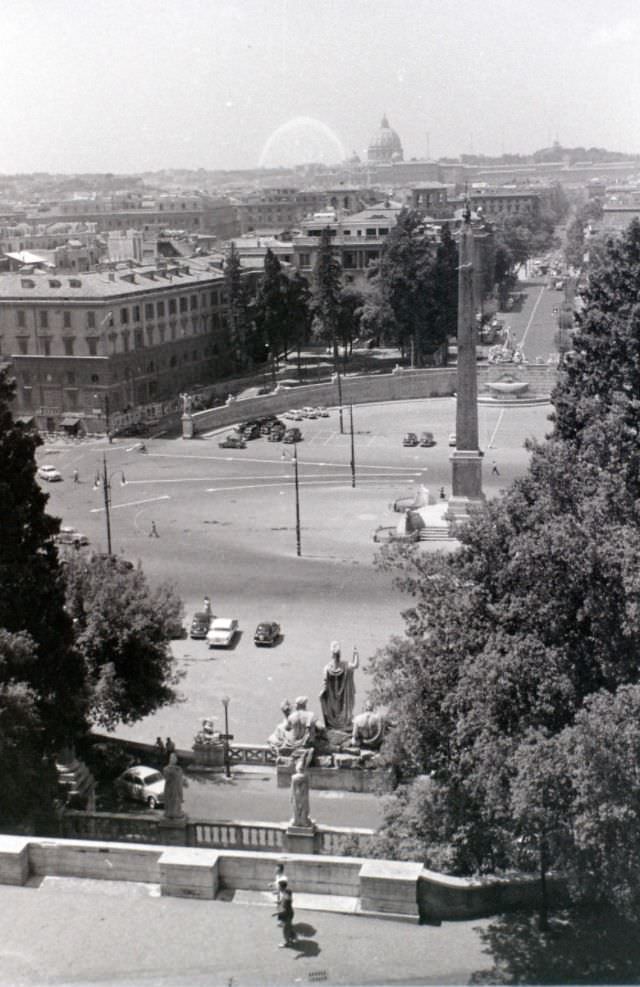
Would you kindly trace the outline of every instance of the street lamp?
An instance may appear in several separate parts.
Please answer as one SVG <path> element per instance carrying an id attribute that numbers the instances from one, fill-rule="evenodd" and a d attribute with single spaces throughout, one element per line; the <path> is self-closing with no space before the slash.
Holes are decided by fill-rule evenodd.
<path id="1" fill-rule="evenodd" d="M 112 440 L 110 429 L 110 412 L 109 395 L 106 390 L 102 393 L 103 403 L 103 409 L 101 406 L 101 414 L 104 410 L 105 426 L 105 431 L 110 443 Z M 94 394 L 94 400 L 100 402 L 101 396 L 100 394 Z"/>
<path id="2" fill-rule="evenodd" d="M 351 403 L 349 407 L 350 411 L 350 436 L 351 458 L 350 462 L 352 479 L 352 487 L 355 488 L 356 484 L 355 452 L 354 439 L 353 407 Z"/>
<path id="3" fill-rule="evenodd" d="M 339 414 L 340 428 L 340 434 L 344 434 L 343 418 L 342 395 L 342 387 L 341 376 L 338 362 L 336 359 L 335 366 L 335 373 L 337 381 L 338 393 Z"/>
<path id="4" fill-rule="evenodd" d="M 228 696 L 223 696 L 221 699 L 224 709 L 225 730 L 222 736 L 224 747 L 224 766 L 226 778 L 230 778 L 229 747 L 229 742 L 233 739 L 233 735 L 229 735 L 229 729 L 228 710 L 230 699 Z"/>
<path id="5" fill-rule="evenodd" d="M 97 472 L 93 488 L 95 490 L 102 488 L 103 492 L 106 523 L 108 556 L 112 556 L 111 522 L 110 518 L 111 496 L 111 480 L 113 473 L 108 473 L 106 459 L 106 454 L 103 458 L 102 472 Z M 121 471 L 121 478 L 120 482 L 123 487 L 126 483 L 126 479 L 123 471 Z"/>
<path id="6" fill-rule="evenodd" d="M 296 521 L 296 546 L 297 556 L 301 557 L 301 537 L 300 514 L 299 489 L 298 464 L 297 451 L 297 442 L 294 442 L 293 458 L 294 470 L 295 501 Z"/>

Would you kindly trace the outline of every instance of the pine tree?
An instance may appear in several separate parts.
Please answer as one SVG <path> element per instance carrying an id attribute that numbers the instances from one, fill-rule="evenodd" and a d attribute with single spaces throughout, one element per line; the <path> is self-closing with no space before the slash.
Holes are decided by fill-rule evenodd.
<path id="1" fill-rule="evenodd" d="M 314 276 L 313 303 L 314 321 L 318 338 L 332 347 L 335 364 L 338 358 L 338 338 L 340 322 L 341 277 L 342 273 L 340 262 L 336 257 L 329 228 L 325 228 L 321 234 Z"/>
<path id="2" fill-rule="evenodd" d="M 253 344 L 251 320 L 249 314 L 249 305 L 246 287 L 243 279 L 239 254 L 232 242 L 226 261 L 224 271 L 226 302 L 226 322 L 232 359 L 236 370 L 243 370 L 250 366 L 253 357 L 252 348 Z"/>
<path id="3" fill-rule="evenodd" d="M 288 280 L 283 271 L 279 260 L 269 248 L 265 254 L 264 275 L 257 294 L 254 318 L 257 338 L 261 343 L 256 345 L 256 352 L 262 347 L 270 356 L 274 370 L 281 352 L 286 351 L 287 343 L 287 330 Z"/>

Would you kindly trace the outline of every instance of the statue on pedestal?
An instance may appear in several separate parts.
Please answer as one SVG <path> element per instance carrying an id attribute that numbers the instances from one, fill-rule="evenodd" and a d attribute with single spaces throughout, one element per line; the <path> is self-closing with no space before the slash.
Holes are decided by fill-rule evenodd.
<path id="1" fill-rule="evenodd" d="M 328 730 L 336 730 L 351 733 L 353 724 L 353 713 L 355 702 L 355 693 L 354 672 L 359 666 L 359 652 L 354 648 L 352 660 L 349 664 L 341 659 L 341 651 L 339 642 L 335 641 L 331 645 L 331 661 L 325 666 L 323 687 L 320 697 L 321 705 L 325 726 Z"/>
<path id="2" fill-rule="evenodd" d="M 182 416 L 190 416 L 192 411 L 193 397 L 189 394 L 185 392 L 180 394 L 180 398 L 182 403 Z"/>
<path id="3" fill-rule="evenodd" d="M 177 820 L 184 818 L 184 813 L 182 809 L 183 797 L 183 788 L 188 784 L 178 763 L 177 754 L 171 753 L 168 764 L 163 773 L 165 780 L 165 785 L 164 798 L 165 806 L 164 815 L 166 819 Z"/>
<path id="4" fill-rule="evenodd" d="M 352 743 L 354 747 L 367 750 L 378 750 L 382 743 L 386 725 L 386 720 L 382 713 L 374 711 L 373 703 L 367 699 L 364 711 L 354 718 L 353 726 Z"/>
<path id="5" fill-rule="evenodd" d="M 286 700 L 281 707 L 285 718 L 270 737 L 269 742 L 277 754 L 285 756 L 290 755 L 304 758 L 305 766 L 309 765 L 313 757 L 316 734 L 316 721 L 315 714 L 307 709 L 307 697 L 298 697 L 295 701 L 295 709 L 291 712 L 290 704 Z"/>
<path id="6" fill-rule="evenodd" d="M 280 707 L 284 718 L 275 728 L 273 732 L 269 737 L 267 742 L 276 753 L 280 753 L 281 749 L 287 745 L 289 741 L 289 716 L 293 708 L 292 704 L 288 699 L 284 699 Z"/>
<path id="7" fill-rule="evenodd" d="M 293 807 L 293 817 L 290 823 L 291 826 L 306 828 L 312 827 L 313 823 L 309 815 L 309 780 L 305 770 L 306 768 L 304 758 L 300 758 L 297 762 L 295 768 L 295 772 L 292 776 L 291 783 L 291 800 Z"/>

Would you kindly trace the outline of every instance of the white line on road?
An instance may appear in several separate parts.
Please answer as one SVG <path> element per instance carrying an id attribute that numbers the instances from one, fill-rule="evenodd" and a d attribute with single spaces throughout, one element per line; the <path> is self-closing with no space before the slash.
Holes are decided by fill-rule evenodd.
<path id="1" fill-rule="evenodd" d="M 497 422 L 489 440 L 488 447 L 489 449 L 493 447 L 493 443 L 497 433 L 501 425 L 505 410 L 504 408 L 500 410 Z"/>
<path id="2" fill-rule="evenodd" d="M 162 495 L 157 497 L 130 502 L 109 505 L 111 510 L 115 510 L 121 508 L 128 507 L 165 500 L 171 499 L 169 495 Z M 96 513 L 104 511 L 104 507 L 99 508 L 94 508 L 90 510 L 90 513 Z"/>
<path id="3" fill-rule="evenodd" d="M 394 483 L 404 481 L 408 479 L 405 475 L 393 477 L 386 474 L 380 477 L 358 477 L 357 485 L 369 484 L 376 485 L 383 483 Z M 300 485 L 307 487 L 321 485 L 328 485 L 335 486 L 339 484 L 343 484 L 348 480 L 347 476 L 322 479 L 299 479 Z M 206 488 L 205 492 L 209 493 L 222 492 L 230 492 L 253 489 L 265 489 L 265 483 L 256 483 L 227 487 L 220 487 Z M 293 483 L 293 477 L 287 477 L 268 485 L 269 487 L 280 486 L 285 482 L 289 485 Z M 421 475 L 417 473 L 413 476 Z"/>
<path id="4" fill-rule="evenodd" d="M 544 287 L 541 289 L 530 316 L 520 342 L 521 346 L 523 346 L 539 305 L 544 293 L 545 289 Z"/>
<path id="5" fill-rule="evenodd" d="M 154 454 L 154 458 L 175 458 L 191 460 L 203 460 L 211 462 L 225 462 L 229 461 L 265 465 L 273 465 L 279 463 L 281 459 L 262 459 L 250 457 L 193 456 L 160 453 Z M 412 472 L 415 468 L 415 464 L 411 466 L 387 466 L 382 464 L 374 465 L 358 464 L 358 469 L 400 471 Z M 304 458 L 304 467 L 327 466 L 338 469 L 339 468 L 350 469 L 350 463 L 328 463 L 309 460 Z M 299 455 L 299 464 L 303 462 Z"/>

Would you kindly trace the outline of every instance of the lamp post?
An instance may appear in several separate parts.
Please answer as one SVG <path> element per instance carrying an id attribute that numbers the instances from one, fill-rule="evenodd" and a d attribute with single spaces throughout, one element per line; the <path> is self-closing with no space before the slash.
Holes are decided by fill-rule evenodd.
<path id="1" fill-rule="evenodd" d="M 298 464 L 297 451 L 297 443 L 294 442 L 293 458 L 294 468 L 295 504 L 296 518 L 296 548 L 297 556 L 301 557 L 301 537 L 300 514 L 299 489 Z"/>
<path id="2" fill-rule="evenodd" d="M 229 733 L 228 706 L 229 708 L 230 698 L 224 695 L 221 699 L 224 709 L 225 730 L 223 735 L 224 749 L 224 761 L 225 777 L 230 779 L 229 746 L 229 741 L 234 738 Z"/>
<path id="3" fill-rule="evenodd" d="M 111 521 L 110 517 L 111 499 L 111 480 L 113 473 L 109 474 L 107 470 L 106 455 L 104 455 L 103 460 L 102 471 L 97 473 L 93 489 L 96 490 L 102 488 L 104 500 L 104 505 L 106 521 L 107 541 L 108 556 L 112 555 Z M 120 470 L 121 474 L 121 484 L 123 487 L 126 483 L 124 472 Z"/>
<path id="4" fill-rule="evenodd" d="M 110 412 L 109 395 L 106 389 L 102 394 L 103 401 L 101 403 L 101 412 L 104 411 L 105 425 L 105 431 L 110 443 L 112 440 L 110 429 Z M 100 402 L 101 395 L 97 394 L 94 394 L 94 400 Z"/>
<path id="5" fill-rule="evenodd" d="M 337 380 L 338 392 L 339 412 L 340 430 L 340 434 L 344 434 L 343 418 L 342 395 L 342 387 L 341 376 L 338 362 L 336 359 L 335 366 L 335 372 Z"/>
<path id="6" fill-rule="evenodd" d="M 350 413 L 350 439 L 351 459 L 350 463 L 352 480 L 352 487 L 356 488 L 356 478 L 355 457 L 354 434 L 353 411 L 353 407 L 351 403 L 349 407 Z"/>

